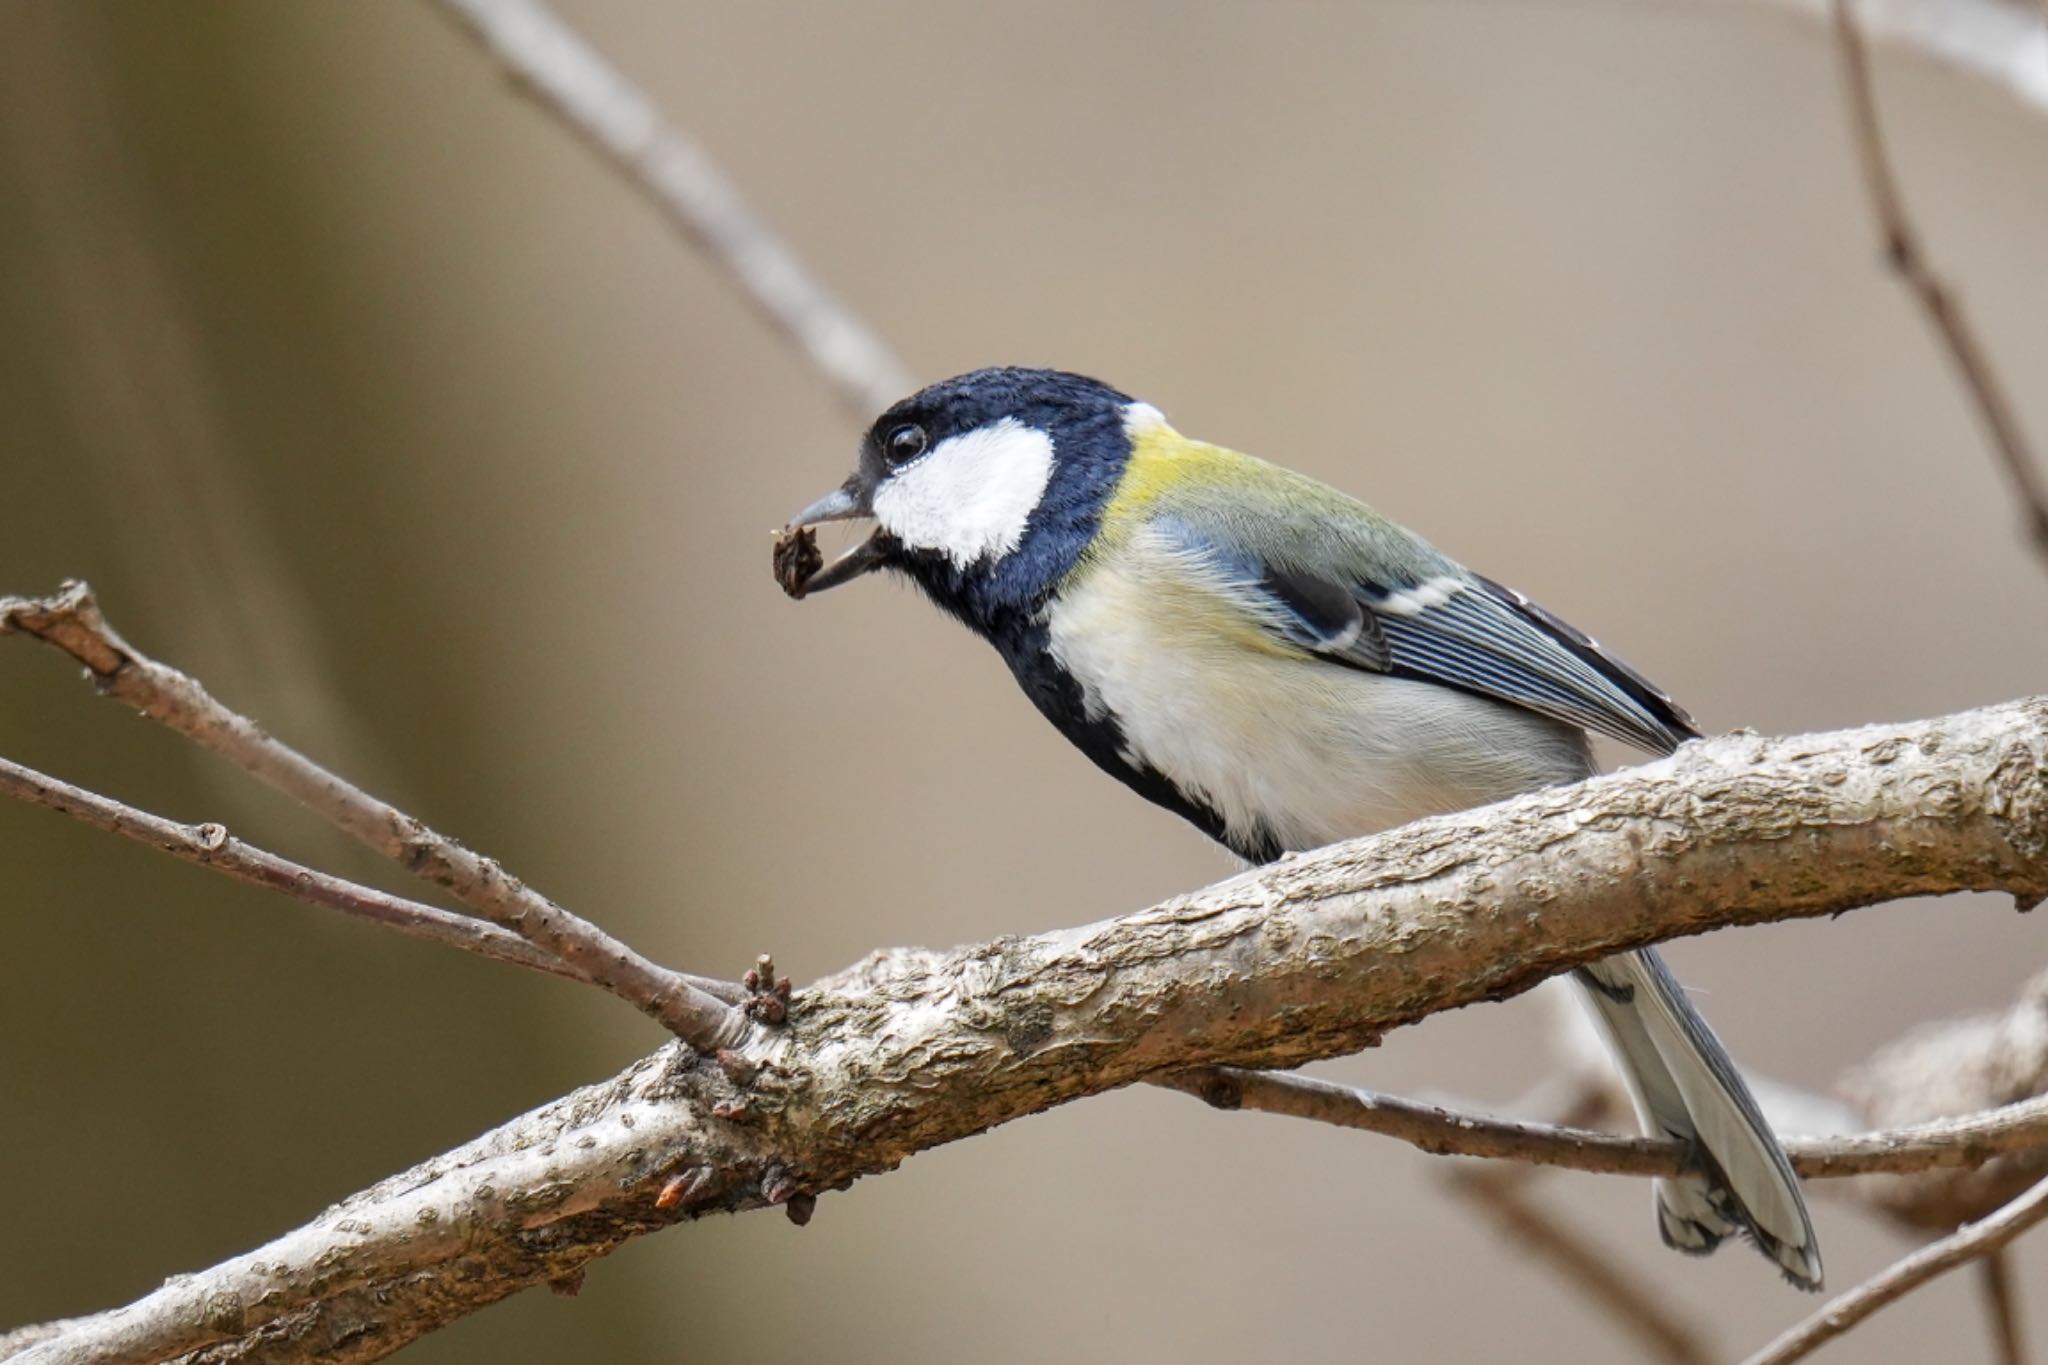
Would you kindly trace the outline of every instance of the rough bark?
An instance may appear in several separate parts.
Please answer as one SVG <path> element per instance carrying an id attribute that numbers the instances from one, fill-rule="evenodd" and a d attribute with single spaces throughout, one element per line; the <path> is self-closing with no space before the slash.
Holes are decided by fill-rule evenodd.
<path id="1" fill-rule="evenodd" d="M 802 1215 L 815 1194 L 891 1168 L 916 1152 L 1061 1103 L 1192 1065 L 1289 1066 L 1370 1046 L 1387 1030 L 1445 1008 L 1512 995 L 1564 966 L 1651 941 L 1732 925 L 1835 913 L 1908 895 L 2000 889 L 2028 907 L 2048 893 L 2048 701 L 2032 699 L 1916 724 L 1779 740 L 1740 735 L 1690 745 L 1670 760 L 1296 857 L 1117 920 L 946 951 L 882 951 L 799 994 L 784 1029 L 756 1029 L 742 1053 L 703 1058 L 674 1043 L 632 1067 L 358 1195 L 264 1248 L 167 1285 L 129 1307 L 0 1343 L 0 1357 L 15 1360 L 369 1360 L 524 1286 L 574 1280 L 585 1263 L 635 1234 L 701 1214 L 785 1203 Z"/>

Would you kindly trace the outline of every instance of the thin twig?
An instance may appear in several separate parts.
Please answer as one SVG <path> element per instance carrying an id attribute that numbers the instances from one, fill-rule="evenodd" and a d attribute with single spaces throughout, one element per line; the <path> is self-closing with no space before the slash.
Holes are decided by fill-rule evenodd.
<path id="1" fill-rule="evenodd" d="M 1998 1365 L 2027 1365 L 2028 1360 L 2018 1296 L 2011 1281 L 2010 1252 L 2002 1247 L 1982 1257 L 1978 1263 L 1979 1281 L 1984 1293 L 1987 1312 L 1991 1320 Z"/>
<path id="2" fill-rule="evenodd" d="M 1747 1359 L 1743 1365 L 1788 1365 L 1841 1336 L 1878 1310 L 1951 1269 L 2002 1248 L 2048 1216 L 2048 1180 L 2043 1180 L 1995 1213 L 1925 1247 L 1839 1297 Z"/>
<path id="3" fill-rule="evenodd" d="M 537 101 L 616 168 L 727 275 L 772 328 L 797 346 L 847 409 L 863 424 L 914 387 L 907 368 L 883 339 L 840 303 L 754 210 L 712 158 L 689 136 L 663 119 L 651 100 L 539 0 L 438 0 L 439 6 L 487 48 Z"/>
<path id="4" fill-rule="evenodd" d="M 233 837 L 221 823 L 181 824 L 129 806 L 0 757 L 0 792 L 71 816 L 91 826 L 158 849 L 184 862 L 210 867 L 244 883 L 275 889 L 295 898 L 384 925 L 406 935 L 452 946 L 506 963 L 578 981 L 584 979 L 558 959 L 504 929 L 474 917 L 403 899 L 296 864 Z"/>
<path id="5" fill-rule="evenodd" d="M 196 680 L 135 650 L 106 624 L 87 585 L 73 581 L 49 599 L 0 598 L 0 635 L 18 631 L 52 645 L 85 665 L 99 690 L 221 755 L 237 766 L 322 816 L 369 847 L 446 890 L 469 908 L 553 956 L 587 980 L 621 997 L 703 1052 L 731 1045 L 750 1027 L 744 1015 L 509 876 L 500 867 L 313 762 L 216 700 Z"/>
<path id="6" fill-rule="evenodd" d="M 1533 1195 L 1533 1187 L 1543 1173 L 1538 1166 L 1497 1164 L 1481 1167 L 1453 1164 L 1443 1182 L 1445 1189 L 1495 1224 L 1632 1336 L 1656 1357 L 1672 1365 L 1699 1365 L 1716 1358 L 1703 1333 L 1664 1305 L 1670 1296 L 1634 1273 L 1634 1254 L 1613 1255 L 1593 1236 L 1575 1229 L 1563 1215 L 1547 1210 Z M 1511 1106 L 1513 1112 L 1538 1115 L 1561 1127 L 1582 1128 L 1600 1121 L 1614 1109 L 1612 1089 L 1584 1070 L 1551 1078 Z"/>
<path id="7" fill-rule="evenodd" d="M 2048 114 L 2048 43 L 2043 42 L 2043 25 L 2048 22 L 2048 0 L 1887 0 L 1865 9 L 1862 26 L 1867 37 L 1986 84 L 1995 93 L 2012 100 L 2032 115 Z M 1794 13 L 1825 28 L 1831 21 L 1832 0 L 1761 0 L 1768 9 Z M 1759 0 L 1742 0 L 1747 7 Z"/>
<path id="8" fill-rule="evenodd" d="M 2048 558 L 2048 490 L 2013 408 L 1974 329 L 1954 296 L 1935 272 L 1906 210 L 1882 135 L 1866 46 L 1850 0 L 1833 0 L 1833 11 L 1854 139 L 1888 265 L 1919 302 L 1944 345 L 1969 394 L 2021 507 L 2036 552 Z"/>
<path id="9" fill-rule="evenodd" d="M 1498 1159 L 1598 1173 L 1670 1178 L 1688 1171 L 1686 1146 L 1669 1140 L 1621 1135 L 1452 1110 L 1298 1075 L 1209 1066 L 1158 1078 L 1153 1083 L 1193 1095 L 1218 1108 L 1251 1110 L 1311 1120 L 1397 1138 L 1431 1154 Z M 1798 1173 L 1808 1179 L 1979 1166 L 2001 1154 L 2048 1145 L 2048 1095 L 1972 1115 L 1873 1133 L 1787 1139 L 1784 1145 Z"/>
<path id="10" fill-rule="evenodd" d="M 217 822 L 184 825 L 68 783 L 0 757 L 0 793 L 62 813 L 103 831 L 113 833 L 246 883 L 274 890 L 294 899 L 391 928 L 407 936 L 464 950 L 496 961 L 587 984 L 583 974 L 520 937 L 485 920 L 394 895 L 310 868 L 236 838 Z M 685 975 L 690 984 L 730 1005 L 744 1002 L 748 994 L 738 983 Z"/>
<path id="11" fill-rule="evenodd" d="M 1554 1264 L 1565 1279 L 1607 1312 L 1657 1358 L 1673 1365 L 1707 1365 L 1716 1358 L 1695 1328 L 1667 1311 L 1659 1301 L 1667 1297 L 1532 1202 L 1517 1177 L 1527 1168 L 1483 1168 L 1453 1172 L 1449 1184 L 1503 1232 L 1540 1258 Z"/>

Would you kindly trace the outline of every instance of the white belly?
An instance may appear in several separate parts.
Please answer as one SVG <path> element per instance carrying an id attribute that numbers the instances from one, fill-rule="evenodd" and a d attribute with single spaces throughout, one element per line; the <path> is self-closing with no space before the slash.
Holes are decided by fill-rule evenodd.
<path id="1" fill-rule="evenodd" d="M 1191 576 L 1164 577 L 1150 560 L 1142 582 L 1120 564 L 1098 564 L 1084 571 L 1048 612 L 1051 654 L 1079 683 L 1091 717 L 1107 715 L 1120 725 L 1128 759 L 1148 766 L 1218 814 L 1234 837 L 1268 832 L 1286 849 L 1305 849 L 1585 776 L 1592 770 L 1584 733 L 1544 717 L 1436 685 L 1374 674 L 1329 661 L 1258 647 L 1265 639 L 1212 590 Z"/>

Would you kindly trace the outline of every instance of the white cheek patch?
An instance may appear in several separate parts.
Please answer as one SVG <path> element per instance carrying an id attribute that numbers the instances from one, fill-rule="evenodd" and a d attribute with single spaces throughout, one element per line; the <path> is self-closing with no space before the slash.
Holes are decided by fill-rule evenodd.
<path id="1" fill-rule="evenodd" d="M 881 527 L 910 547 L 940 552 L 960 567 L 1003 557 L 1016 548 L 1049 483 L 1053 465 L 1053 444 L 1048 433 L 1007 418 L 941 442 L 919 459 L 883 482 L 873 497 L 873 512 Z"/>

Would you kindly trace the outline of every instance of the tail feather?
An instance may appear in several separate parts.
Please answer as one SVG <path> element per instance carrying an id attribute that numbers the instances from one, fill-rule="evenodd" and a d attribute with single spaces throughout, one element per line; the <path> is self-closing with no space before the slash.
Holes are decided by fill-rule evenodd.
<path id="1" fill-rule="evenodd" d="M 1745 1231 L 1797 1286 L 1818 1290 L 1822 1280 L 1822 1260 L 1795 1174 L 1734 1064 L 1657 954 L 1647 949 L 1607 958 L 1576 973 L 1610 1042 L 1645 1130 L 1692 1144 L 1698 1171 L 1678 1179 L 1656 1181 L 1657 1212 L 1664 1241 L 1694 1255 L 1709 1252 L 1730 1232 Z"/>

